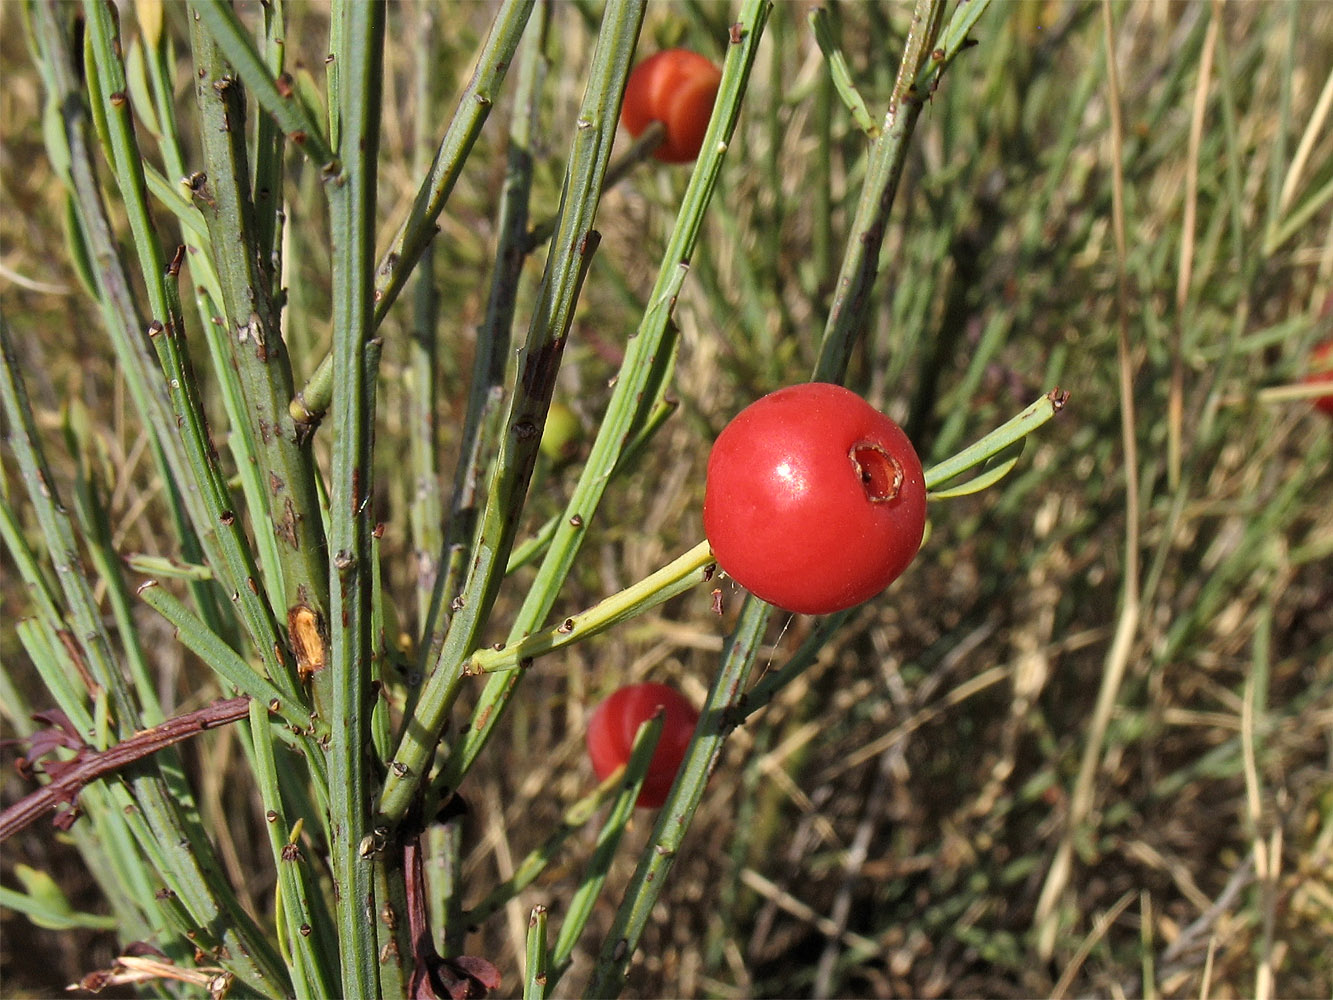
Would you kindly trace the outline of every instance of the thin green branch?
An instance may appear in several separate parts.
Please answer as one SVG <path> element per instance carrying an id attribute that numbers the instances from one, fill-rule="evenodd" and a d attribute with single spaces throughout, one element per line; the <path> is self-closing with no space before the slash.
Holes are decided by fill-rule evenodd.
<path id="1" fill-rule="evenodd" d="M 19 376 L 8 324 L 0 312 L 0 397 L 9 430 L 6 438 L 19 461 L 30 502 L 36 510 L 63 595 L 72 617 L 75 632 L 68 634 L 68 654 L 76 660 L 88 689 L 76 704 L 91 696 L 99 711 L 92 741 L 97 750 L 129 738 L 142 727 L 139 705 L 112 653 L 112 644 L 80 562 L 76 537 L 37 439 L 33 417 Z M 224 883 L 211 847 L 165 768 L 155 760 L 144 761 L 115 793 L 142 815 L 143 825 L 138 828 L 138 844 L 149 854 L 154 844 L 172 845 L 156 853 L 156 870 L 190 914 L 177 924 L 180 930 L 201 926 L 214 928 L 221 943 L 237 957 L 227 967 L 254 987 L 275 995 L 283 978 L 283 967 L 254 923 L 241 910 L 235 895 Z"/>
<path id="2" fill-rule="evenodd" d="M 516 867 L 513 875 L 494 887 L 482 900 L 461 914 L 462 920 L 469 926 L 478 926 L 513 899 L 535 880 L 550 864 L 566 841 L 592 819 L 593 815 L 619 792 L 625 776 L 622 772 L 610 777 L 565 810 L 560 821 L 543 842 L 531 851 Z"/>
<path id="3" fill-rule="evenodd" d="M 243 659 L 195 616 L 171 591 L 151 579 L 138 587 L 137 595 L 174 627 L 181 643 L 204 661 L 221 681 L 265 705 L 296 731 L 301 733 L 309 723 L 308 710 L 286 698 L 280 689 Z"/>
<path id="4" fill-rule="evenodd" d="M 106 211 L 89 134 L 90 110 L 82 85 L 82 70 L 77 68 L 64 30 L 73 8 L 43 3 L 32 6 L 34 40 L 46 88 L 47 116 L 60 125 L 45 131 L 53 164 L 66 169 L 70 196 L 67 206 L 67 227 L 75 266 L 90 284 L 130 397 L 148 432 L 155 469 L 165 488 L 170 514 L 186 561 L 202 563 L 206 551 L 210 562 L 220 564 L 219 546 L 213 540 L 210 520 L 197 494 L 181 486 L 190 481 L 190 466 L 181 436 L 166 431 L 174 425 L 166 384 L 141 331 L 146 327 L 132 290 L 134 286 Z M 216 588 L 198 583 L 190 588 L 202 611 L 215 628 L 232 632 L 233 619 L 223 611 Z M 208 525 L 196 535 L 195 525 Z"/>
<path id="5" fill-rule="evenodd" d="M 0 312 L 0 403 L 7 428 L 5 439 L 15 457 L 34 512 L 69 616 L 69 642 L 74 646 L 92 696 L 93 687 L 110 695 L 114 717 L 113 734 L 123 737 L 142 727 L 141 708 L 114 657 L 111 638 L 103 624 L 101 610 L 83 569 L 78 540 L 37 435 L 36 424 L 21 376 L 8 321 Z"/>
<path id="6" fill-rule="evenodd" d="M 925 484 L 928 490 L 933 491 L 962 473 L 1004 452 L 1051 419 L 1066 405 L 1070 395 L 1057 387 L 1031 404 L 1020 413 L 959 453 L 925 471 Z M 933 498 L 939 499 L 950 494 L 932 493 Z"/>
<path id="7" fill-rule="evenodd" d="M 373 328 L 377 329 L 438 230 L 436 222 L 445 205 L 479 133 L 489 114 L 536 0 L 505 0 L 495 19 L 486 42 L 479 55 L 474 75 L 460 96 L 459 105 L 445 133 L 429 171 L 421 185 L 408 216 L 375 272 L 375 308 Z M 317 422 L 328 407 L 334 382 L 332 354 L 324 359 L 290 406 L 295 417 L 306 422 Z"/>
<path id="8" fill-rule="evenodd" d="M 749 0 L 739 14 L 733 46 L 725 63 L 713 115 L 703 141 L 700 157 L 688 183 L 645 313 L 634 336 L 628 340 L 612 396 L 580 477 L 556 526 L 548 551 L 509 632 L 510 644 L 543 626 L 575 561 L 610 480 L 644 430 L 666 415 L 661 402 L 675 358 L 676 331 L 670 317 L 684 283 L 740 112 L 743 97 L 771 6 L 768 0 Z M 442 781 L 457 783 L 484 747 L 514 690 L 514 678 L 499 676 L 489 679 L 466 730 L 443 769 Z"/>
<path id="9" fill-rule="evenodd" d="M 511 350 L 512 330 L 522 268 L 526 257 L 525 242 L 534 165 L 533 144 L 537 132 L 540 103 L 538 99 L 548 66 L 544 50 L 550 11 L 544 4 L 536 21 L 531 23 L 520 54 L 514 98 L 517 111 L 511 120 L 505 177 L 497 221 L 498 235 L 493 272 L 474 357 L 447 522 L 442 541 L 433 551 L 440 552 L 430 597 L 421 627 L 420 662 L 424 670 L 441 644 L 447 622 L 442 606 L 459 588 L 469 558 L 480 502 L 481 482 L 499 422 L 504 396 L 504 381 Z"/>
<path id="10" fill-rule="evenodd" d="M 637 801 L 661 735 L 665 720 L 664 712 L 660 711 L 640 725 L 636 733 L 629 758 L 621 771 L 608 776 L 602 787 L 618 788 L 618 793 L 597 836 L 594 849 L 578 887 L 569 902 L 567 912 L 549 956 L 553 970 L 544 995 L 551 997 L 560 978 L 570 966 L 572 953 L 593 912 L 614 860 L 616 851 L 637 808 Z"/>
<path id="11" fill-rule="evenodd" d="M 548 979 L 547 947 L 546 943 L 548 911 L 545 906 L 539 905 L 531 911 L 527 941 L 525 971 L 523 994 L 524 1000 L 541 1000 L 545 995 L 545 989 Z"/>
<path id="12" fill-rule="evenodd" d="M 372 647 L 370 501 L 373 489 L 372 453 L 378 344 L 372 341 L 374 245 L 386 6 L 379 1 L 339 0 L 332 11 L 341 45 L 333 50 L 339 67 L 335 114 L 342 174 L 329 188 L 333 273 L 334 374 L 339 389 L 333 400 L 334 435 L 330 470 L 328 540 L 331 562 L 328 661 L 315 677 L 317 710 L 326 714 L 333 737 L 329 751 L 331 862 L 336 892 L 342 991 L 348 997 L 374 997 L 379 989 L 372 866 L 360 853 L 360 842 L 370 834 L 371 775 L 366 754 L 371 711 Z M 319 691 L 328 691 L 328 702 L 320 705 Z"/>
<path id="13" fill-rule="evenodd" d="M 166 261 L 151 219 L 142 162 L 124 94 L 124 72 L 119 58 L 120 44 L 110 10 L 103 4 L 90 0 L 84 5 L 88 28 L 89 59 L 86 66 L 94 116 L 102 125 L 127 215 L 154 319 L 148 323 L 147 332 L 165 377 L 172 419 L 185 446 L 191 489 L 185 495 L 195 497 L 202 508 L 193 512 L 202 536 L 214 538 L 220 551 L 219 569 L 223 569 L 244 623 L 271 676 L 293 700 L 300 700 L 293 666 L 279 632 L 274 613 L 258 584 L 259 573 L 210 437 L 201 396 L 201 388 L 189 360 L 177 287 L 185 249 L 180 246 L 170 263 Z"/>
<path id="14" fill-rule="evenodd" d="M 428 245 L 413 276 L 409 375 L 404 384 L 408 414 L 408 480 L 410 536 L 416 563 L 416 634 L 425 634 L 421 626 L 430 614 L 434 578 L 438 577 L 438 553 L 442 552 L 444 514 L 439 463 L 440 425 L 440 388 L 438 382 L 440 315 L 440 295 L 436 280 L 433 244 Z M 413 172 L 423 174 L 427 171 L 430 127 L 436 108 L 433 85 L 440 40 L 440 12 L 432 5 L 421 5 L 415 15 L 415 98 L 418 110 L 414 127 Z"/>
<path id="15" fill-rule="evenodd" d="M 614 919 L 602 943 L 585 997 L 617 997 L 623 987 L 626 971 L 671 868 L 677 852 L 702 797 L 710 773 L 719 756 L 726 737 L 742 717 L 740 707 L 771 609 L 755 598 L 748 598 L 737 626 L 724 649 L 721 668 L 711 688 L 679 774 L 658 816 L 648 843 L 643 852 Z"/>
<path id="16" fill-rule="evenodd" d="M 809 12 L 808 19 L 813 35 L 828 64 L 829 76 L 837 93 L 850 112 L 858 127 L 872 139 L 877 139 L 880 134 L 880 127 L 873 119 L 852 79 L 850 69 L 834 34 L 831 16 L 826 8 L 816 7 Z"/>
<path id="17" fill-rule="evenodd" d="M 518 383 L 512 396 L 480 526 L 471 569 L 461 593 L 450 602 L 455 613 L 413 713 L 406 720 L 379 806 L 389 821 L 401 820 L 427 771 L 449 708 L 457 695 L 466 658 L 473 649 L 497 593 L 518 526 L 559 364 L 583 279 L 599 238 L 594 223 L 615 133 L 623 89 L 644 12 L 644 3 L 639 0 L 608 7 L 590 71 L 590 79 L 578 117 L 562 199 L 562 209 L 519 366 Z"/>
<path id="18" fill-rule="evenodd" d="M 301 824 L 298 820 L 293 833 L 281 792 L 276 754 L 276 733 L 261 702 L 251 701 L 249 708 L 250 735 L 256 779 L 265 808 L 266 830 L 278 880 L 274 892 L 281 904 L 277 932 L 280 944 L 285 941 L 286 958 L 297 1000 L 318 1000 L 335 995 L 338 978 L 337 954 L 328 954 L 323 947 L 325 934 L 312 932 L 320 916 L 311 901 L 319 890 L 309 860 L 299 846 Z"/>
<path id="19" fill-rule="evenodd" d="M 226 0 L 190 0 L 190 11 L 211 37 L 247 88 L 254 96 L 262 109 L 274 118 L 288 139 L 307 155 L 327 180 L 339 179 L 341 167 L 324 132 L 301 100 L 291 79 L 285 75 L 276 76 L 257 49 L 252 38 Z"/>
<path id="20" fill-rule="evenodd" d="M 511 645 L 481 649 L 471 655 L 464 669 L 471 673 L 489 673 L 527 665 L 531 660 L 593 636 L 649 610 L 712 577 L 713 557 L 707 542 L 703 541 L 670 563 L 627 588 L 604 599 L 586 611 L 570 616 L 554 628 L 528 636 Z"/>
<path id="21" fill-rule="evenodd" d="M 258 498 L 264 505 L 251 511 L 256 531 L 265 531 L 276 541 L 279 565 L 267 567 L 275 578 L 268 583 L 286 619 L 299 612 L 310 614 L 322 629 L 328 606 L 327 551 L 308 440 L 302 441 L 287 409 L 293 389 L 293 376 L 271 290 L 275 283 L 271 270 L 273 221 L 262 217 L 277 214 L 271 191 L 258 201 L 252 193 L 247 149 L 244 96 L 207 34 L 194 22 L 195 97 L 200 111 L 206 176 L 193 190 L 208 223 L 213 260 L 218 272 L 227 322 L 228 362 L 222 372 L 237 374 L 245 402 L 238 416 L 245 421 L 265 488 Z M 309 662 L 296 665 L 303 674 L 311 672 Z"/>
<path id="22" fill-rule="evenodd" d="M 917 0 L 907 43 L 882 131 L 874 141 L 867 159 L 866 176 L 847 243 L 847 249 L 837 283 L 834 301 L 826 324 L 813 377 L 818 381 L 842 382 L 853 346 L 870 319 L 872 292 L 880 270 L 880 256 L 891 211 L 906 162 L 909 143 L 931 85 L 932 74 L 944 67 L 965 44 L 966 32 L 988 5 L 989 0 L 973 0 L 957 7 L 945 37 L 953 40 L 953 54 L 936 46 L 947 0 Z"/>

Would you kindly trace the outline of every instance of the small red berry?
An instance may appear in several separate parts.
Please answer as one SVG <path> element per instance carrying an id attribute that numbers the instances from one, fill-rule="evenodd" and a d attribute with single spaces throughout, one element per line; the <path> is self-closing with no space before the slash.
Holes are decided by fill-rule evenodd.
<path id="1" fill-rule="evenodd" d="M 1311 355 L 1310 370 L 1304 380 L 1306 384 L 1315 385 L 1326 383 L 1333 387 L 1333 340 L 1328 340 L 1315 347 Z M 1314 407 L 1333 417 L 1333 393 L 1316 397 L 1312 400 Z"/>
<path id="2" fill-rule="evenodd" d="M 657 808 L 664 803 L 683 760 L 699 717 L 693 705 L 675 689 L 660 683 L 642 683 L 619 688 L 600 703 L 589 718 L 586 739 L 590 760 L 599 780 L 603 780 L 628 761 L 635 736 L 641 724 L 653 717 L 660 708 L 665 710 L 662 730 L 636 804 L 640 807 Z"/>
<path id="3" fill-rule="evenodd" d="M 851 607 L 877 595 L 901 574 L 919 550 L 926 518 L 926 493 L 922 466 L 910 442 L 899 426 L 849 389 L 823 382 L 788 386 L 758 400 L 736 416 L 715 441 L 708 464 L 703 515 L 705 532 L 719 565 L 736 582 L 767 602 L 796 613 L 827 614 Z"/>
<path id="4" fill-rule="evenodd" d="M 622 124 L 632 136 L 637 138 L 652 121 L 661 121 L 667 136 L 652 154 L 660 161 L 668 163 L 690 162 L 698 156 L 709 121 L 721 79 L 721 70 L 705 57 L 684 49 L 668 49 L 657 53 L 638 64 L 631 72 L 626 84 L 621 113 Z"/>

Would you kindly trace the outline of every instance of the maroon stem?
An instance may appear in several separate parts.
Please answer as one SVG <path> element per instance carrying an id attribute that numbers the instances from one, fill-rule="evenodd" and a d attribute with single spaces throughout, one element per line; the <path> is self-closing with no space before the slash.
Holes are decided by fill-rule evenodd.
<path id="1" fill-rule="evenodd" d="M 81 789 L 91 782 L 207 730 L 239 721 L 247 717 L 250 700 L 246 695 L 215 702 L 199 710 L 174 717 L 159 725 L 143 731 L 102 751 L 82 747 L 72 761 L 46 762 L 41 769 L 52 779 L 48 784 L 26 796 L 0 814 L 0 843 L 17 833 L 63 802 L 73 803 Z"/>

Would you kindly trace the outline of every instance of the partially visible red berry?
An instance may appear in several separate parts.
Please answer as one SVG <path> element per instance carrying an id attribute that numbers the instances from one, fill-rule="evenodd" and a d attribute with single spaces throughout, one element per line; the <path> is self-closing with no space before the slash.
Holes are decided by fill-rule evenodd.
<path id="1" fill-rule="evenodd" d="M 1328 340 L 1315 347 L 1311 354 L 1310 369 L 1304 380 L 1306 384 L 1316 385 L 1326 383 L 1333 389 L 1333 340 Z M 1333 392 L 1316 397 L 1312 400 L 1314 407 L 1333 417 Z"/>
<path id="2" fill-rule="evenodd" d="M 657 808 L 664 803 L 679 770 L 699 718 L 698 712 L 686 698 L 672 687 L 659 683 L 641 683 L 623 687 L 615 691 L 598 705 L 588 720 L 586 743 L 593 768 L 599 779 L 603 780 L 628 761 L 635 736 L 641 724 L 653 717 L 660 707 L 665 711 L 662 730 L 636 804 L 640 807 Z"/>
<path id="3" fill-rule="evenodd" d="M 704 56 L 685 49 L 667 49 L 650 56 L 635 67 L 628 78 L 622 105 L 621 122 L 636 139 L 652 121 L 661 121 L 667 136 L 652 154 L 660 161 L 668 163 L 690 162 L 698 156 L 710 118 L 721 79 L 721 70 Z"/>

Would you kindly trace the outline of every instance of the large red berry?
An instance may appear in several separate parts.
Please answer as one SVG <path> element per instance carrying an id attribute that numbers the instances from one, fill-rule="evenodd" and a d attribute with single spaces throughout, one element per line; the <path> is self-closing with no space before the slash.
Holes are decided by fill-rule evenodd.
<path id="1" fill-rule="evenodd" d="M 635 736 L 641 724 L 654 716 L 660 707 L 665 710 L 662 730 L 636 804 L 641 807 L 658 808 L 664 803 L 683 760 L 699 717 L 693 705 L 675 689 L 660 683 L 642 683 L 619 688 L 595 708 L 588 722 L 586 741 L 590 760 L 599 780 L 603 780 L 628 761 Z"/>
<path id="2" fill-rule="evenodd" d="M 631 72 L 626 84 L 621 113 L 622 124 L 636 139 L 653 120 L 664 124 L 666 137 L 652 154 L 660 161 L 670 163 L 690 162 L 697 157 L 708 125 L 721 79 L 721 70 L 705 57 L 685 49 L 667 49 L 659 52 L 639 63 Z"/>
<path id="3" fill-rule="evenodd" d="M 854 606 L 878 594 L 903 572 L 919 550 L 926 518 L 926 493 L 922 467 L 913 447 L 899 426 L 849 389 L 823 382 L 787 386 L 751 404 L 732 420 L 715 441 L 708 464 L 703 516 L 705 532 L 718 565 L 734 580 L 760 598 L 794 613 L 826 614 Z"/>
<path id="4" fill-rule="evenodd" d="M 1333 339 L 1316 346 L 1311 355 L 1310 371 L 1303 380 L 1308 384 L 1329 384 L 1333 389 Z M 1316 397 L 1312 400 L 1314 407 L 1333 417 L 1333 393 Z"/>

